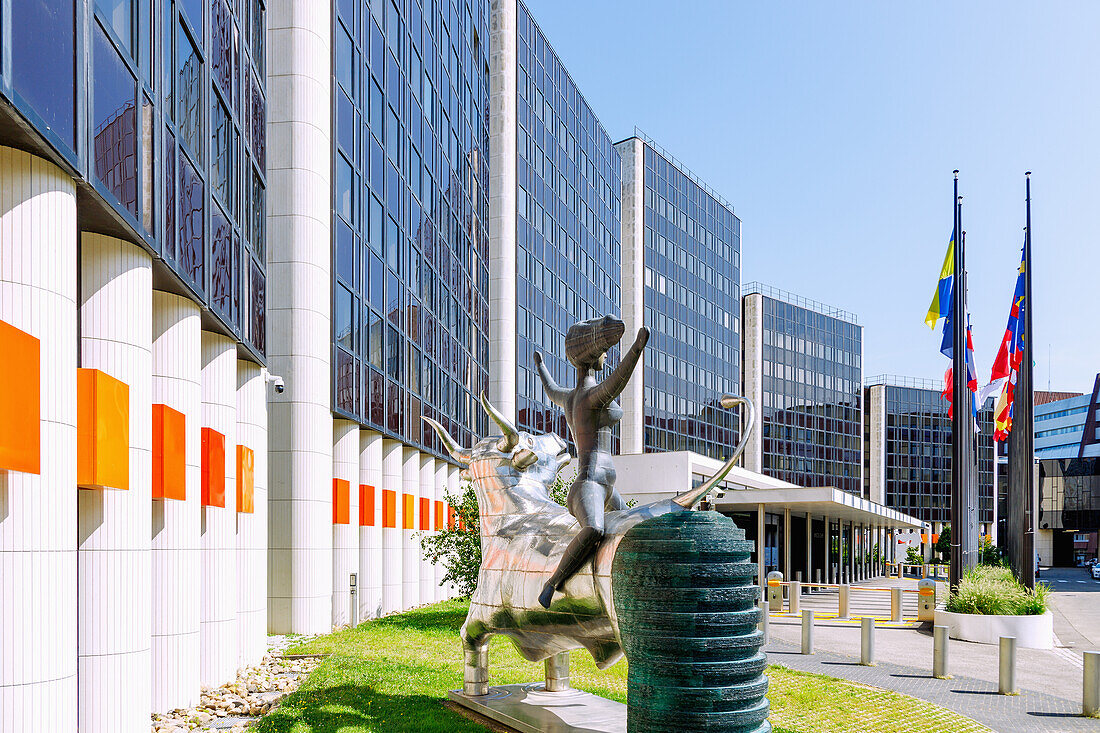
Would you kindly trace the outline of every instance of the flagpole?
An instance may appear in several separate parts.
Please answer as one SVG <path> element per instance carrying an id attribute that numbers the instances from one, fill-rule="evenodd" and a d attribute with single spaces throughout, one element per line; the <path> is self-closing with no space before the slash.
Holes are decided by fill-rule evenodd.
<path id="1" fill-rule="evenodd" d="M 1015 387 L 1012 428 L 1009 437 L 1009 468 L 1008 472 L 1010 505 L 1016 511 L 1010 511 L 1009 518 L 1013 520 L 1013 525 L 1005 529 L 1018 537 L 1018 557 L 1014 558 L 1015 569 L 1022 584 L 1030 588 L 1035 584 L 1036 557 L 1034 528 L 1035 514 L 1034 443 L 1034 400 L 1032 310 L 1031 248 L 1030 175 L 1029 170 L 1025 175 L 1026 226 L 1024 248 L 1023 350 Z"/>
<path id="2" fill-rule="evenodd" d="M 952 465 L 951 501 L 950 505 L 951 529 L 951 550 L 949 570 L 949 586 L 956 588 L 962 576 L 963 562 L 964 522 L 965 482 L 965 440 L 961 429 L 965 391 L 965 308 L 962 295 L 965 291 L 965 267 L 961 220 L 961 200 L 958 194 L 958 170 L 954 170 L 954 275 L 951 317 L 953 323 L 952 344 L 952 443 L 951 447 Z"/>

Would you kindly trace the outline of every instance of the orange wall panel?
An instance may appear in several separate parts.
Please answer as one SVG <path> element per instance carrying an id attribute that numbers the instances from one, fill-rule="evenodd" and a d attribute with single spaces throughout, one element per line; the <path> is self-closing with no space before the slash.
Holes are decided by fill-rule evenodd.
<path id="1" fill-rule="evenodd" d="M 447 514 L 448 518 L 447 520 L 449 529 L 453 530 L 455 527 L 456 516 L 453 507 L 448 504 L 447 509 Z"/>
<path id="2" fill-rule="evenodd" d="M 434 529 L 439 530 L 445 529 L 447 525 L 447 518 L 446 505 L 444 501 L 436 500 L 434 504 L 435 506 L 435 514 Z"/>
<path id="3" fill-rule="evenodd" d="M 152 404 L 152 498 L 160 499 L 186 500 L 186 415 L 164 404 Z"/>
<path id="4" fill-rule="evenodd" d="M 129 386 L 100 370 L 80 368 L 77 375 L 78 397 L 78 462 L 77 483 L 80 488 L 129 490 Z"/>
<path id="5" fill-rule="evenodd" d="M 396 528 L 396 491 L 385 489 L 382 492 L 382 516 L 383 528 Z"/>
<path id="6" fill-rule="evenodd" d="M 375 487 L 370 485 L 360 484 L 359 489 L 360 493 L 359 508 L 359 526 L 375 526 Z"/>
<path id="7" fill-rule="evenodd" d="M 420 508 L 419 526 L 420 530 L 431 530 L 431 500 L 426 497 L 420 497 Z"/>
<path id="8" fill-rule="evenodd" d="M 338 524 L 345 525 L 350 523 L 350 485 L 348 480 L 335 478 L 333 480 L 333 499 L 332 503 L 333 511 L 333 524 Z"/>
<path id="9" fill-rule="evenodd" d="M 255 463 L 254 450 L 239 444 L 236 449 L 236 469 L 237 513 L 254 513 L 254 485 Z"/>
<path id="10" fill-rule="evenodd" d="M 403 516 L 402 525 L 405 530 L 415 529 L 415 497 L 407 493 L 403 495 Z"/>
<path id="11" fill-rule="evenodd" d="M 39 340 L 7 323 L 0 321 L 0 373 L 0 433 L 0 469 L 39 474 L 41 457 L 41 361 Z"/>
<path id="12" fill-rule="evenodd" d="M 202 427 L 202 450 L 201 469 L 202 479 L 201 500 L 202 506 L 225 508 L 225 480 L 226 476 L 225 465 L 225 436 L 219 432 L 209 427 Z"/>

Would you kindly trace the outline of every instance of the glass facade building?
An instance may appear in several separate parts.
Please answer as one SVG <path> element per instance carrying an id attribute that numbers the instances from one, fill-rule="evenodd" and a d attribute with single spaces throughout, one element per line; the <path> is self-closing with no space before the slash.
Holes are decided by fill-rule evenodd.
<path id="1" fill-rule="evenodd" d="M 462 445 L 470 445 L 489 428 L 477 398 L 488 385 L 488 93 L 488 2 L 437 0 L 339 0 L 334 18 L 333 203 L 333 413 L 442 456 L 440 443 L 421 416 L 438 419 Z"/>
<path id="2" fill-rule="evenodd" d="M 640 239 L 642 279 L 633 285 L 642 289 L 643 322 L 652 334 L 645 353 L 642 405 L 630 404 L 626 421 L 636 417 L 628 413 L 637 411 L 644 422 L 642 449 L 646 452 L 689 450 L 718 459 L 726 459 L 740 436 L 738 412 L 719 407 L 722 394 L 740 394 L 740 222 L 730 206 L 652 140 L 635 137 L 616 144 L 625 160 L 633 164 L 637 141 L 641 142 L 640 181 L 629 180 L 623 195 L 641 197 L 631 205 L 641 209 L 641 228 L 625 246 L 638 248 Z"/>
<path id="3" fill-rule="evenodd" d="M 862 328 L 852 314 L 756 283 L 748 283 L 744 289 L 746 358 L 755 360 L 752 368 L 746 363 L 746 393 L 757 398 L 761 422 L 760 471 L 775 478 L 804 486 L 832 486 L 860 496 L 863 487 L 862 432 Z M 750 346 L 750 329 L 754 336 Z"/>
<path id="4" fill-rule="evenodd" d="M 0 98 L 0 143 L 40 152 L 74 174 L 82 191 L 79 227 L 135 242 L 154 255 L 156 287 L 187 295 L 209 309 L 205 323 L 236 339 L 250 359 L 264 361 L 266 320 L 266 158 L 265 3 L 261 0 L 165 0 L 161 2 L 45 0 L 8 0 L 0 5 L 10 23 L 0 26 Z"/>
<path id="5" fill-rule="evenodd" d="M 948 404 L 942 396 L 942 386 L 931 381 L 891 377 L 877 377 L 869 380 L 866 397 L 869 405 L 882 405 L 881 417 L 868 416 L 868 442 L 876 432 L 881 436 L 883 448 L 881 454 L 884 501 L 886 505 L 928 522 L 950 523 L 951 447 L 951 422 L 948 416 Z M 979 522 L 988 526 L 993 520 L 993 428 L 992 399 L 979 412 L 978 456 Z M 867 470 L 870 493 L 875 496 L 876 470 Z M 878 452 L 868 449 L 868 461 L 876 461 Z"/>
<path id="6" fill-rule="evenodd" d="M 517 2 L 516 93 L 516 345 L 517 423 L 519 428 L 568 436 L 563 412 L 546 398 L 532 360 L 533 351 L 540 351 L 556 380 L 564 385 L 574 383 L 574 368 L 565 359 L 564 337 L 572 323 L 609 314 L 619 317 L 621 302 L 621 164 L 619 155 L 607 133 L 523 3 Z M 604 373 L 617 365 L 619 349 L 611 350 Z M 613 439 L 613 452 L 618 452 L 618 431 Z"/>

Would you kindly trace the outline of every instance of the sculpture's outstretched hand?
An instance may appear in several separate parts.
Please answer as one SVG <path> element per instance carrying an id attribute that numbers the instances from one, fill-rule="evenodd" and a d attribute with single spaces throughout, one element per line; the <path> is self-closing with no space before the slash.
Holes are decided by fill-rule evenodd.
<path id="1" fill-rule="evenodd" d="M 533 361 L 534 361 L 545 391 L 552 402 L 560 406 L 565 407 L 568 391 L 559 386 L 550 374 L 539 351 L 533 352 Z"/>
<path id="2" fill-rule="evenodd" d="M 633 345 L 624 354 L 621 362 L 611 374 L 595 388 L 592 394 L 592 401 L 597 404 L 607 404 L 619 396 L 625 388 L 642 354 L 650 336 L 649 330 L 644 326 L 639 329 Z"/>

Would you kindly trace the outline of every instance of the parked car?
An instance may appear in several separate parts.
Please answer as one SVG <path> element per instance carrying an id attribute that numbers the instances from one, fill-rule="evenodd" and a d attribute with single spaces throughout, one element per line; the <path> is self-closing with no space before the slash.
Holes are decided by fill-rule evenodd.
<path id="1" fill-rule="evenodd" d="M 1100 564 L 1094 564 L 1090 568 L 1091 575 L 1093 579 L 1100 580 Z"/>

